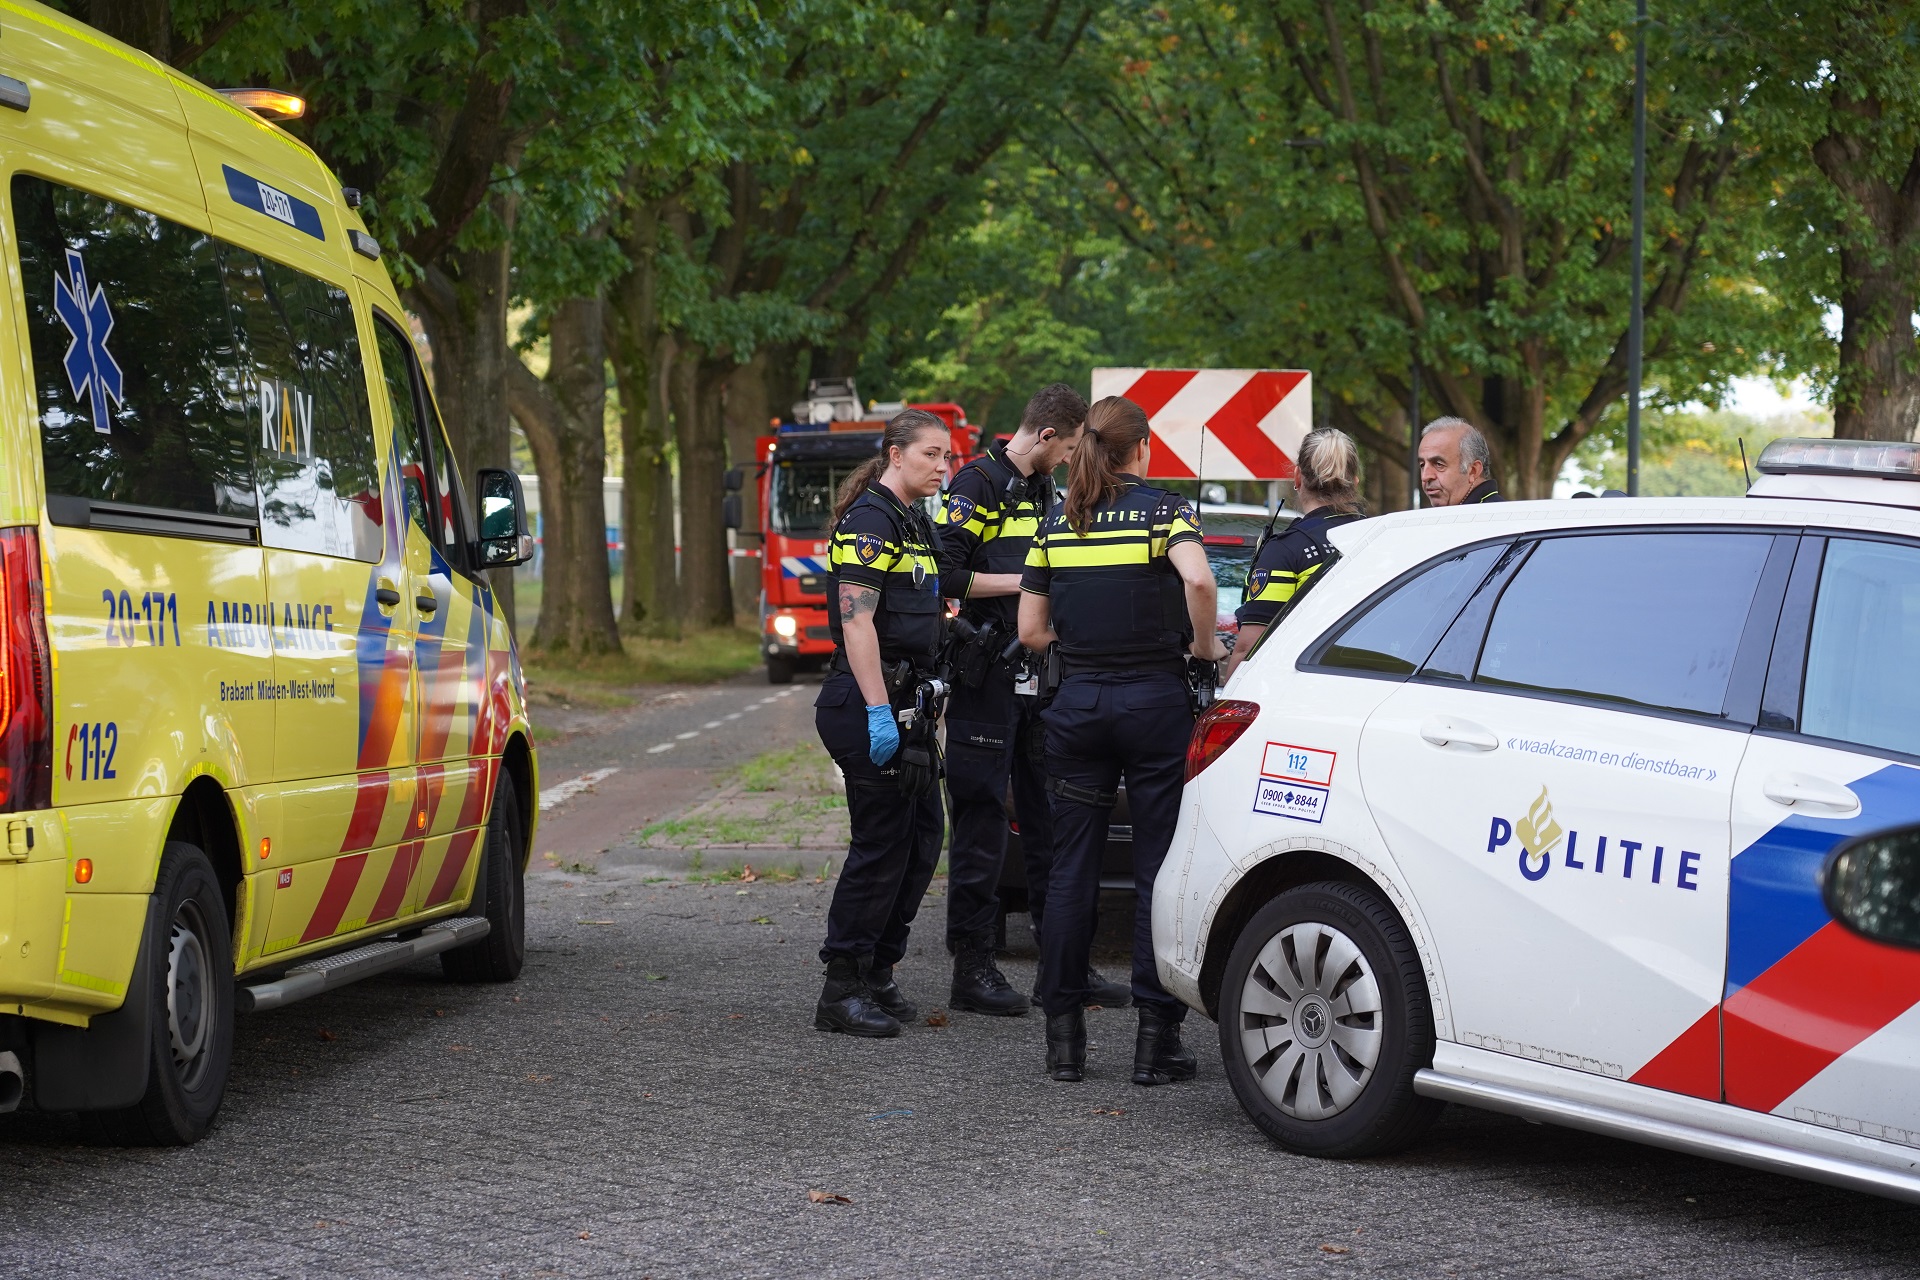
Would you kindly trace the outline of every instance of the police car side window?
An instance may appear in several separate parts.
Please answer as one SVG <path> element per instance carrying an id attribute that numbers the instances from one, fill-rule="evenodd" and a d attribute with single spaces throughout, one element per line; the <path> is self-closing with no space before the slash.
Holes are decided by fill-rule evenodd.
<path id="1" fill-rule="evenodd" d="M 253 427 L 240 381 L 235 329 L 221 278 L 218 242 L 200 232 L 135 208 L 26 174 L 16 174 L 11 189 L 47 487 L 55 520 L 65 520 L 59 498 L 253 520 L 257 506 L 253 474 Z"/>
<path id="2" fill-rule="evenodd" d="M 1505 545 L 1497 544 L 1467 549 L 1431 564 L 1345 626 L 1322 651 L 1317 661 L 1318 666 L 1395 675 L 1410 675 L 1419 669 L 1469 596 L 1495 564 Z"/>
<path id="3" fill-rule="evenodd" d="M 1773 541 L 1769 534 L 1708 532 L 1614 533 L 1543 539 L 1509 583 L 1493 613 L 1474 678 L 1479 684 L 1620 702 L 1662 710 L 1712 716 L 1722 716 L 1742 636 Z"/>
<path id="4" fill-rule="evenodd" d="M 1912 674 L 1920 654 L 1920 547 L 1884 542 L 1835 538 L 1829 541 L 1819 583 L 1808 649 L 1800 728 L 1803 733 L 1868 747 L 1920 755 L 1920 688 Z"/>
<path id="5" fill-rule="evenodd" d="M 344 290 L 249 252 L 228 248 L 222 254 L 228 296 L 239 319 L 248 375 L 244 385 L 254 423 L 262 541 L 266 546 L 377 561 L 382 552 L 382 532 L 378 515 L 379 483 L 364 369 L 351 304 Z"/>

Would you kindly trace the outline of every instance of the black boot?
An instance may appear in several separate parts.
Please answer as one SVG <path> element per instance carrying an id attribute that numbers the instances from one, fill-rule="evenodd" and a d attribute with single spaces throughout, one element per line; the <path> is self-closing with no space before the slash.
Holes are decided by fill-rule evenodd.
<path id="1" fill-rule="evenodd" d="M 1083 1002 L 1089 1007 L 1116 1008 L 1128 1007 L 1132 1001 L 1130 986 L 1105 979 L 1096 969 L 1089 965 L 1087 982 L 1088 992 Z M 1043 966 L 1036 964 L 1036 980 L 1031 995 L 1032 1003 L 1037 1007 L 1040 1003 L 1040 976 Z"/>
<path id="2" fill-rule="evenodd" d="M 967 942 L 959 945 L 955 955 L 953 979 L 949 1005 L 955 1010 L 999 1016 L 1024 1015 L 1030 1008 L 1029 999 L 1012 988 L 995 964 L 991 947 L 983 942 Z"/>
<path id="3" fill-rule="evenodd" d="M 1155 1086 L 1193 1078 L 1197 1070 L 1196 1058 L 1181 1044 L 1178 1022 L 1169 1017 L 1165 1011 L 1150 1005 L 1139 1007 L 1133 1080 L 1136 1085 Z"/>
<path id="4" fill-rule="evenodd" d="M 1053 1080 L 1065 1082 L 1078 1082 L 1083 1079 L 1087 1044 L 1084 1012 L 1079 1008 L 1064 1014 L 1047 1017 L 1047 1069 Z"/>
<path id="5" fill-rule="evenodd" d="M 880 966 L 876 964 L 869 971 L 868 982 L 872 999 L 884 1011 L 902 1024 L 911 1023 L 919 1017 L 918 1008 L 906 998 L 894 978 L 892 965 Z"/>
<path id="6" fill-rule="evenodd" d="M 893 1037 L 901 1034 L 901 1024 L 876 1002 L 868 982 L 869 959 L 857 961 L 848 957 L 837 957 L 828 964 L 825 982 L 816 1008 L 815 1027 L 820 1030 L 873 1038 Z"/>
<path id="7" fill-rule="evenodd" d="M 1108 980 L 1090 965 L 1087 979 L 1088 989 L 1087 1004 L 1110 1008 L 1122 1008 L 1132 1004 L 1131 985 Z"/>

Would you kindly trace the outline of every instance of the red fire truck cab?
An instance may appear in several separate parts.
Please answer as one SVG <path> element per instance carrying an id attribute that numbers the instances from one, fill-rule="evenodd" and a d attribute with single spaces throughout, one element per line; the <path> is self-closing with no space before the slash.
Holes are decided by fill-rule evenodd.
<path id="1" fill-rule="evenodd" d="M 809 398 L 794 405 L 794 421 L 777 423 L 775 433 L 756 439 L 753 477 L 757 487 L 761 568 L 760 627 L 769 683 L 789 684 L 798 670 L 820 670 L 833 650 L 827 612 L 828 540 L 835 497 L 846 476 L 877 451 L 886 417 L 904 407 L 924 409 L 945 420 L 952 433 L 953 467 L 972 457 L 980 436 L 958 404 L 872 405 L 863 410 L 850 380 L 815 380 L 809 383 Z M 745 486 L 744 467 L 728 476 L 730 489 Z M 738 527 L 737 502 L 729 502 L 730 523 Z"/>

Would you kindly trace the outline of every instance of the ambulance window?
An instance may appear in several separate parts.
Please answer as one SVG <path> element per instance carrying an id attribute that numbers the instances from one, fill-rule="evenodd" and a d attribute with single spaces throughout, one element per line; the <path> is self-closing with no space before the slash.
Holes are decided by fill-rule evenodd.
<path id="1" fill-rule="evenodd" d="M 1409 676 L 1420 667 L 1464 603 L 1495 563 L 1504 546 L 1497 544 L 1473 548 L 1444 558 L 1396 588 L 1338 634 L 1318 659 L 1318 665 L 1357 671 Z"/>
<path id="2" fill-rule="evenodd" d="M 443 426 L 437 420 L 427 429 L 431 449 L 434 490 L 433 521 L 440 544 L 454 563 L 464 563 L 462 529 L 471 525 L 466 518 L 465 498 Z"/>
<path id="3" fill-rule="evenodd" d="M 375 326 L 381 367 L 391 412 L 394 447 L 399 465 L 407 510 L 410 518 L 431 541 L 435 535 L 429 519 L 428 480 L 420 449 L 421 419 L 410 367 L 411 355 L 408 342 L 393 326 L 383 320 L 376 320 Z"/>
<path id="4" fill-rule="evenodd" d="M 1606 534 L 1544 539 L 1515 575 L 1494 611 L 1475 675 L 1476 683 L 1611 701 L 1708 716 L 1722 716 L 1738 647 L 1773 539 L 1766 534 L 1691 532 Z"/>
<path id="5" fill-rule="evenodd" d="M 235 329 L 223 287 L 217 243 L 205 234 L 131 207 L 22 173 L 11 184 L 48 495 L 252 521 L 256 513 L 252 425 L 240 381 Z"/>
<path id="6" fill-rule="evenodd" d="M 1920 755 L 1920 686 L 1911 675 L 1920 656 L 1920 548 L 1877 541 L 1834 539 L 1829 542 L 1822 570 L 1809 643 L 1800 728 L 1803 733 L 1869 747 Z"/>
<path id="7" fill-rule="evenodd" d="M 379 482 L 363 365 L 350 301 L 343 290 L 244 250 L 228 247 L 222 253 L 229 300 L 240 322 L 248 372 L 243 388 L 254 425 L 262 541 L 267 546 L 375 561 L 380 559 Z"/>

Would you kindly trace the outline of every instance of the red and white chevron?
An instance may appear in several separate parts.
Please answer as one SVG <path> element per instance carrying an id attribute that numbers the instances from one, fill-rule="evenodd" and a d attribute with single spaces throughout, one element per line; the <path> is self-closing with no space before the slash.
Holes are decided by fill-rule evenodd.
<path id="1" fill-rule="evenodd" d="M 1300 370 L 1096 368 L 1092 376 L 1092 397 L 1122 396 L 1137 403 L 1149 416 L 1152 449 L 1150 468 L 1153 478 L 1270 480 L 1291 479 L 1295 473 L 1292 458 L 1311 425 L 1311 374 Z"/>

